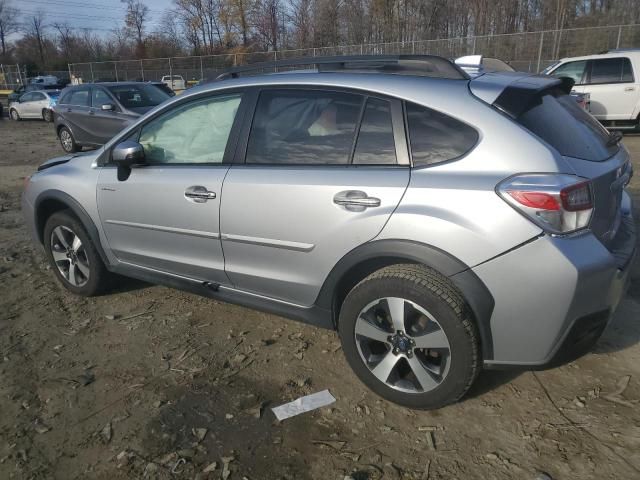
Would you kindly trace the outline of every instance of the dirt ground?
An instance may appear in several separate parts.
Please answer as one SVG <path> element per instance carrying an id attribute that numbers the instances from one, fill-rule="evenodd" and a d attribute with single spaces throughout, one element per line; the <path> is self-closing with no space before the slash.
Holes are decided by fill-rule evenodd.
<path id="1" fill-rule="evenodd" d="M 458 404 L 433 412 L 416 412 L 381 401 L 358 381 L 344 360 L 336 334 L 280 318 L 161 287 L 123 280 L 115 292 L 88 300 L 68 294 L 54 278 L 40 249 L 31 243 L 21 217 L 19 199 L 24 177 L 46 158 L 62 154 L 50 124 L 37 121 L 16 123 L 0 119 L 0 479 L 127 479 L 131 478 L 190 479 L 345 479 L 534 479 L 543 471 L 554 479 L 640 479 L 640 279 L 637 263 L 631 288 L 594 352 L 567 366 L 539 373 L 484 372 L 469 395 Z M 270 408 L 303 395 L 328 388 L 338 401 L 331 406 L 278 423 Z M 640 171 L 640 136 L 626 136 L 624 141 L 636 157 L 636 171 Z M 640 180 L 636 175 L 630 187 L 640 206 Z"/>

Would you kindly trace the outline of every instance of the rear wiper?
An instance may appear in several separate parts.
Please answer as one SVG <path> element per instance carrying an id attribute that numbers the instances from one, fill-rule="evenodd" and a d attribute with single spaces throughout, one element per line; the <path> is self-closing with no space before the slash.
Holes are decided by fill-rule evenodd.
<path id="1" fill-rule="evenodd" d="M 609 146 L 613 146 L 618 144 L 622 139 L 623 138 L 623 134 L 619 131 L 611 131 L 609 135 L 606 145 Z"/>

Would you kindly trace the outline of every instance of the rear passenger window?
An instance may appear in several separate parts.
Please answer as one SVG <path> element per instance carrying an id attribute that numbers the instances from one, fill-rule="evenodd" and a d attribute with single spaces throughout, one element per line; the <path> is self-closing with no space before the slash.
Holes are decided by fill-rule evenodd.
<path id="1" fill-rule="evenodd" d="M 478 137 L 477 131 L 471 127 L 446 115 L 422 106 L 406 103 L 406 109 L 413 166 L 420 166 L 430 165 L 458 158 L 465 154 L 477 143 Z"/>
<path id="2" fill-rule="evenodd" d="M 353 161 L 354 164 L 366 164 L 370 165 L 381 164 L 396 164 L 396 156 L 392 122 L 390 102 L 385 100 L 368 98 L 365 110 L 357 140 Z"/>
<path id="3" fill-rule="evenodd" d="M 67 103 L 71 105 L 78 106 L 89 106 L 89 93 L 88 89 L 84 89 L 80 90 L 75 90 L 70 93 L 70 97 Z"/>
<path id="4" fill-rule="evenodd" d="M 592 60 L 590 79 L 590 84 L 596 84 L 617 83 L 633 81 L 633 76 L 629 59 L 620 57 L 621 58 L 611 58 Z"/>
<path id="5" fill-rule="evenodd" d="M 246 164 L 349 164 L 350 156 L 363 99 L 360 95 L 337 92 L 298 90 L 275 90 L 261 92 L 254 117 L 247 149 Z"/>

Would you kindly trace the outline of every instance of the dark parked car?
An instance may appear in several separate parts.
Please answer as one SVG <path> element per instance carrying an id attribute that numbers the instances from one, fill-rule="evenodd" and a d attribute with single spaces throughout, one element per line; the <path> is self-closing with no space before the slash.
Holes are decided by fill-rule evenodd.
<path id="1" fill-rule="evenodd" d="M 59 90 L 63 89 L 67 85 L 55 84 L 46 85 L 40 84 L 30 84 L 17 87 L 13 92 L 8 95 L 8 104 L 15 102 L 24 94 L 28 92 L 41 90 Z"/>
<path id="2" fill-rule="evenodd" d="M 58 103 L 54 109 L 54 121 L 56 132 L 63 148 L 67 152 L 76 152 L 85 146 L 90 147 L 96 147 L 102 145 L 124 128 L 136 120 L 143 114 L 171 97 L 158 88 L 150 84 L 134 82 L 115 82 L 113 83 L 86 84 L 69 87 L 62 92 Z"/>
<path id="3" fill-rule="evenodd" d="M 148 82 L 152 85 L 158 88 L 172 97 L 176 95 L 176 93 L 166 84 L 162 82 Z"/>

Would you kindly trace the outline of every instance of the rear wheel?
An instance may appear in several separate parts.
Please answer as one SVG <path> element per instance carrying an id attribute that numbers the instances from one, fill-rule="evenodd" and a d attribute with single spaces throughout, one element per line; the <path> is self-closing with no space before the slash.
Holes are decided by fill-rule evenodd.
<path id="1" fill-rule="evenodd" d="M 53 214 L 46 222 L 43 236 L 45 251 L 53 271 L 63 286 L 72 292 L 84 296 L 90 296 L 100 293 L 108 286 L 110 275 L 80 221 L 67 210 L 64 210 Z"/>
<path id="2" fill-rule="evenodd" d="M 43 119 L 44 121 L 49 123 L 53 121 L 53 115 L 51 110 L 47 109 L 43 109 L 42 114 Z"/>
<path id="3" fill-rule="evenodd" d="M 19 121 L 21 119 L 19 114 L 18 113 L 15 109 L 11 109 L 10 111 L 10 115 L 11 119 L 15 121 Z"/>
<path id="4" fill-rule="evenodd" d="M 59 137 L 61 145 L 65 152 L 72 153 L 78 152 L 80 149 L 75 140 L 70 130 L 66 127 L 62 127 L 59 132 Z"/>
<path id="5" fill-rule="evenodd" d="M 340 312 L 339 332 L 346 358 L 358 377 L 377 394 L 395 403 L 417 409 L 435 409 L 459 400 L 469 389 L 480 370 L 480 351 L 476 327 L 469 315 L 462 297 L 446 278 L 434 271 L 419 265 L 394 265 L 377 271 L 362 281 L 347 295 Z"/>

